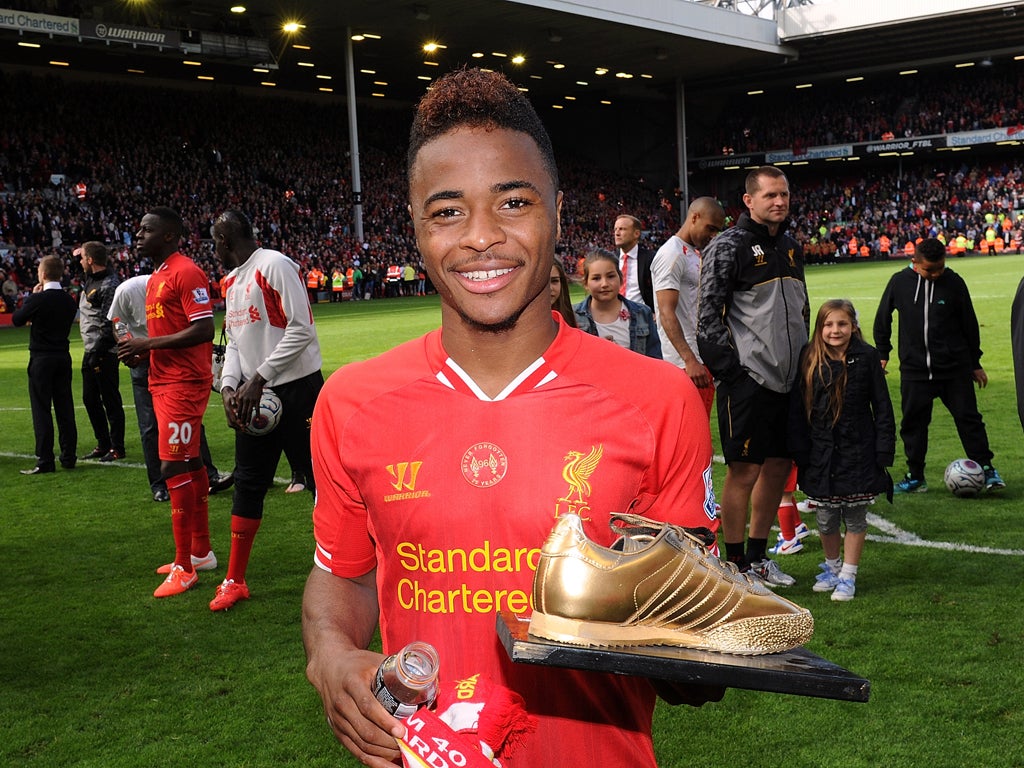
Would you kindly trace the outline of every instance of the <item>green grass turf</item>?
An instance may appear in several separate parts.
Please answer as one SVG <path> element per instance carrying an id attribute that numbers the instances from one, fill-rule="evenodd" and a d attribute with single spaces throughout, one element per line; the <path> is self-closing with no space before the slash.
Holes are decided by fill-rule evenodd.
<path id="1" fill-rule="evenodd" d="M 224 614 L 211 614 L 206 605 L 225 569 L 202 575 L 198 589 L 162 602 L 150 597 L 159 580 L 152 570 L 172 554 L 167 506 L 150 502 L 133 414 L 128 410 L 128 458 L 117 466 L 84 462 L 73 472 L 22 478 L 16 470 L 31 466 L 33 442 L 26 384 L 27 330 L 0 332 L 0 408 L 2 512 L 0 516 L 0 765 L 48 768 L 60 766 L 357 766 L 328 733 L 316 694 L 304 679 L 299 600 L 312 555 L 310 496 L 283 494 L 283 482 L 272 490 L 249 572 L 253 599 Z M 1010 555 L 883 542 L 885 531 L 870 530 L 854 602 L 840 605 L 811 590 L 821 546 L 811 537 L 805 552 L 785 559 L 782 565 L 800 581 L 784 594 L 813 611 L 817 629 L 808 649 L 871 680 L 873 696 L 867 705 L 736 690 L 699 710 L 658 705 L 654 738 L 662 766 L 1022 766 L 1024 619 L 1020 610 L 1024 445 L 1015 407 L 1008 325 L 1010 301 L 1024 267 L 1024 256 L 951 260 L 950 265 L 968 280 L 979 314 L 990 386 L 978 395 L 998 466 L 1009 486 L 1002 494 L 971 501 L 957 500 L 941 489 L 942 467 L 962 453 L 949 416 L 937 406 L 929 455 L 930 492 L 873 508 L 890 523 L 929 542 L 1018 551 Z M 437 297 L 316 307 L 326 373 L 351 360 L 364 359 L 439 324 Z M 885 281 L 903 262 L 809 268 L 808 279 L 814 310 L 826 297 L 852 298 L 868 329 Z M 231 468 L 232 441 L 215 395 L 206 421 L 214 458 L 224 472 Z M 231 494 L 211 497 L 211 526 L 215 549 L 226 561 Z M 80 454 L 93 445 L 84 410 L 79 406 Z M 898 408 L 898 371 L 888 378 Z M 72 338 L 76 369 L 81 357 L 81 342 Z M 121 387 L 130 406 L 130 385 L 124 372 Z"/>

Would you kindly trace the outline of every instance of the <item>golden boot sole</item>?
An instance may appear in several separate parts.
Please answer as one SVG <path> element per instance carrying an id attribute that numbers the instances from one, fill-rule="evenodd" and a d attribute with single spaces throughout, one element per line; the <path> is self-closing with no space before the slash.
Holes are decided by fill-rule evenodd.
<path id="1" fill-rule="evenodd" d="M 807 642 L 813 634 L 814 622 L 809 610 L 798 613 L 745 618 L 701 633 L 646 626 L 626 626 L 547 615 L 536 611 L 532 615 L 529 632 L 535 636 L 572 645 L 606 647 L 675 646 L 738 655 L 760 655 L 784 652 Z"/>

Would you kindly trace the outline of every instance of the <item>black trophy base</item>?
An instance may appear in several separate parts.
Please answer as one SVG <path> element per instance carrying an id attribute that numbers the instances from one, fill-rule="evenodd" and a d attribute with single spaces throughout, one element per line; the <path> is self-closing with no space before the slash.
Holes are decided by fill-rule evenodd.
<path id="1" fill-rule="evenodd" d="M 529 618 L 504 611 L 497 616 L 497 632 L 506 651 L 514 662 L 645 677 L 657 680 L 737 688 L 867 703 L 870 692 L 870 682 L 800 647 L 789 652 L 754 656 L 741 656 L 668 646 L 610 648 L 575 646 L 539 638 L 528 634 Z"/>

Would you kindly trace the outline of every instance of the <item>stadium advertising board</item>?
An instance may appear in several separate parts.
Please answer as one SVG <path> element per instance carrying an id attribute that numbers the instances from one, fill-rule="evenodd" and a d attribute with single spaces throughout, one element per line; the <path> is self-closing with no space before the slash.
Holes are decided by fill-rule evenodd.
<path id="1" fill-rule="evenodd" d="M 179 48 L 181 44 L 181 37 L 179 31 L 173 30 L 157 29 L 116 24 L 108 24 L 88 19 L 81 19 L 80 24 L 81 30 L 80 37 L 120 43 L 126 43 L 160 47 Z"/>
<path id="2" fill-rule="evenodd" d="M 79 19 L 7 9 L 0 9 L 0 28 L 16 30 L 20 32 L 31 32 L 72 36 L 80 36 L 80 24 Z"/>

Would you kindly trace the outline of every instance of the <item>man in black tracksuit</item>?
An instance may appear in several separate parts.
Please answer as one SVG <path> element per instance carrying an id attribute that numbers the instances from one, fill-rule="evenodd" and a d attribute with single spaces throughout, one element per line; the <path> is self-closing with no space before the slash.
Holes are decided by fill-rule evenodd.
<path id="1" fill-rule="evenodd" d="M 984 423 L 978 410 L 974 385 L 983 388 L 989 380 L 981 365 L 980 330 L 966 283 L 959 275 L 945 267 L 945 246 L 937 239 L 927 239 L 918 244 L 910 267 L 892 276 L 882 296 L 874 325 L 874 342 L 886 367 L 891 349 L 892 311 L 900 312 L 898 352 L 900 364 L 902 421 L 900 432 L 907 458 L 909 472 L 895 487 L 896 494 L 927 491 L 924 470 L 933 400 L 939 398 L 952 416 L 967 457 L 984 466 L 986 491 L 1001 489 L 1006 485 L 991 464 L 992 458 Z"/>
<path id="2" fill-rule="evenodd" d="M 809 307 L 800 245 L 786 232 L 789 221 L 789 183 L 784 174 L 773 166 L 763 166 L 748 173 L 743 200 L 749 211 L 741 215 L 736 225 L 715 237 L 702 253 L 698 293 L 697 342 L 700 356 L 715 378 L 721 444 L 727 467 L 721 495 L 722 527 L 727 559 L 773 586 L 790 586 L 796 581 L 766 556 L 767 540 L 792 463 L 786 440 L 790 392 L 797 376 L 799 353 L 808 338 Z M 744 544 L 749 507 L 749 534 Z"/>
<path id="3" fill-rule="evenodd" d="M 96 447 L 82 458 L 110 462 L 125 457 L 125 416 L 119 388 L 119 368 L 112 322 L 107 317 L 119 279 L 115 270 L 108 268 L 108 253 L 103 243 L 91 241 L 86 243 L 77 251 L 85 274 L 79 306 L 79 323 L 84 349 L 82 369 L 83 385 L 83 400 L 97 443 Z"/>

